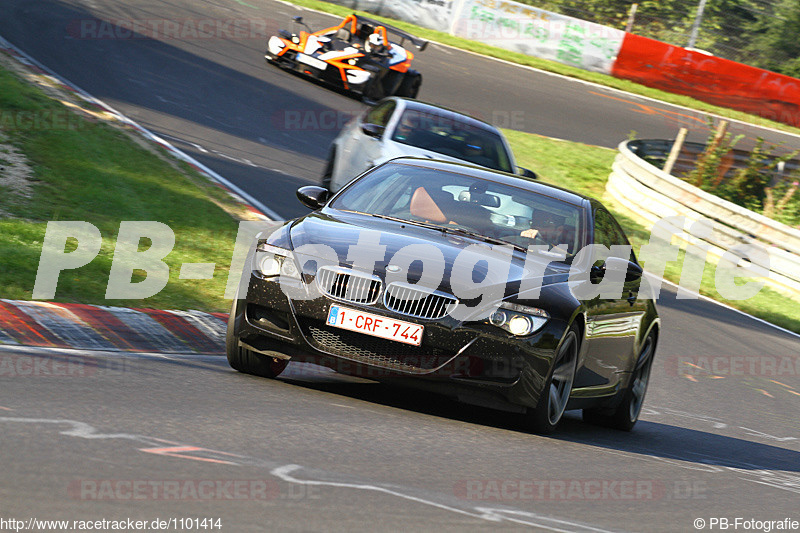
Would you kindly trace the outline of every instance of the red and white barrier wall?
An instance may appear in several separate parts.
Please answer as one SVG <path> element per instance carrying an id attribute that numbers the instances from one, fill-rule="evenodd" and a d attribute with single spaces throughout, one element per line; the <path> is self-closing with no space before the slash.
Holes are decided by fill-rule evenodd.
<path id="1" fill-rule="evenodd" d="M 746 112 L 768 119 L 800 127 L 800 80 L 765 70 L 628 33 L 625 37 L 611 71 L 613 76 L 670 92 L 687 95 L 705 102 Z"/>

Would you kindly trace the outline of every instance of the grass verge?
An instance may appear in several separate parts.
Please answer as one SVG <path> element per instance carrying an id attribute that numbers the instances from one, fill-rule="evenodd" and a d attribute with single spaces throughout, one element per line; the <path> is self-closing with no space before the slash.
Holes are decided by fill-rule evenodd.
<path id="1" fill-rule="evenodd" d="M 724 117 L 728 119 L 741 121 L 764 127 L 768 127 L 791 133 L 800 134 L 800 128 L 794 127 L 758 116 L 706 103 L 690 97 L 667 92 L 652 88 L 630 81 L 616 78 L 602 73 L 592 72 L 553 61 L 539 58 L 451 35 L 447 33 L 421 27 L 410 23 L 376 15 L 319 0 L 289 0 L 292 4 L 344 17 L 349 14 L 354 13 L 369 17 L 392 25 L 419 37 L 483 55 L 610 87 L 634 94 L 652 98 L 669 103 Z"/>
<path id="2" fill-rule="evenodd" d="M 554 139 L 518 131 L 504 130 L 520 165 L 535 170 L 542 180 L 597 198 L 603 198 L 612 163 L 616 155 L 616 150 Z M 715 282 L 715 265 L 707 261 L 699 292 L 704 295 L 758 317 L 789 330 L 800 333 L 800 305 L 794 300 L 765 286 L 756 296 L 746 300 L 731 301 L 724 298 L 717 292 Z M 625 215 L 618 205 L 610 199 L 604 203 L 612 211 L 623 226 L 636 252 L 651 238 L 649 229 Z M 677 261 L 668 263 L 664 278 L 674 283 L 679 283 L 685 254 L 681 251 Z"/>
<path id="3" fill-rule="evenodd" d="M 48 221 L 87 221 L 99 229 L 104 241 L 98 256 L 84 267 L 61 272 L 55 301 L 109 305 L 214 311 L 228 310 L 229 304 L 223 296 L 238 224 L 229 213 L 239 209 L 225 192 L 188 167 L 174 164 L 150 147 L 134 142 L 133 136 L 102 121 L 93 121 L 73 111 L 5 68 L 0 67 L 0 122 L 2 142 L 27 158 L 31 172 L 27 194 L 3 194 L 0 200 L 0 297 L 12 299 L 31 299 Z M 164 260 L 170 267 L 169 284 L 156 295 L 142 300 L 108 300 L 104 297 L 121 221 L 159 221 L 170 227 L 175 234 L 176 244 Z M 212 280 L 179 280 L 178 276 L 182 263 L 211 263 L 217 264 Z M 134 271 L 133 282 L 144 279 L 143 271 Z M 10 178 L 10 168 L 2 167 L 0 177 Z M 138 248 L 142 252 L 149 245 L 144 238 Z M 75 242 L 67 241 L 67 251 L 75 247 Z"/>

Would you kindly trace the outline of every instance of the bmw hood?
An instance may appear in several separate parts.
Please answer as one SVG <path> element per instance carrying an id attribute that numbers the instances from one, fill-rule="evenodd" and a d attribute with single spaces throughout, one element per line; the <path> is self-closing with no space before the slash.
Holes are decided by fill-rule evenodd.
<path id="1" fill-rule="evenodd" d="M 396 279 L 404 279 L 411 283 L 420 282 L 425 288 L 442 290 L 468 300 L 473 286 L 481 283 L 483 293 L 489 284 L 502 288 L 497 299 L 516 295 L 520 289 L 520 281 L 524 279 L 528 282 L 539 279 L 542 285 L 566 282 L 568 271 L 562 266 L 556 266 L 545 256 L 526 257 L 524 253 L 509 246 L 492 245 L 476 238 L 364 215 L 325 209 L 297 220 L 291 227 L 288 234 L 290 245 L 306 273 L 313 274 L 314 265 L 331 264 L 364 270 L 364 265 L 374 266 L 372 273 L 385 280 L 388 272 Z"/>

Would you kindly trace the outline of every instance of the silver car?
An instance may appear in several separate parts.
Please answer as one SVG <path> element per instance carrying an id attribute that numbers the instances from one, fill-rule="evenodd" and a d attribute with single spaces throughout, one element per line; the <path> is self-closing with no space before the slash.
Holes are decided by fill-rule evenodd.
<path id="1" fill-rule="evenodd" d="M 532 178 L 537 177 L 532 171 L 517 167 L 511 150 L 503 134 L 494 126 L 466 115 L 438 106 L 404 98 L 392 97 L 383 100 L 346 124 L 332 144 L 322 180 L 322 185 L 332 191 L 337 191 L 354 178 L 369 169 L 391 159 L 402 156 L 427 157 L 433 159 L 463 162 Z"/>

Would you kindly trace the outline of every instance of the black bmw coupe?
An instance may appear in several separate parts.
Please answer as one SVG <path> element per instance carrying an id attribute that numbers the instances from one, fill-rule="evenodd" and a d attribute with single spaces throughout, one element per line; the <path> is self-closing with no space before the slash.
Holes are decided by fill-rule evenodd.
<path id="1" fill-rule="evenodd" d="M 236 371 L 276 378 L 290 361 L 312 362 L 348 374 L 440 391 L 465 403 L 518 412 L 534 432 L 553 432 L 566 410 L 582 409 L 584 421 L 630 431 L 640 415 L 661 326 L 653 299 L 643 290 L 643 273 L 619 224 L 599 202 L 572 192 L 523 177 L 462 164 L 401 157 L 369 170 L 332 196 L 324 187 L 303 186 L 296 195 L 312 212 L 257 237 L 248 258 L 239 294 L 233 303 L 227 329 L 227 358 Z"/>

